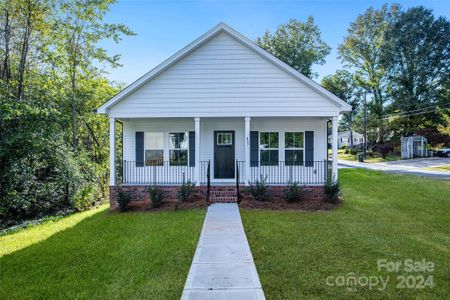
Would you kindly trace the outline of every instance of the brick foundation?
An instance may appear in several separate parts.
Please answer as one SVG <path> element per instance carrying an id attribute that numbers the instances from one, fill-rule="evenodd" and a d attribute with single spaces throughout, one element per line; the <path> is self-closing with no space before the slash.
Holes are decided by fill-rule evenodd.
<path id="1" fill-rule="evenodd" d="M 119 189 L 130 194 L 131 198 L 129 206 L 132 208 L 144 209 L 150 206 L 151 203 L 148 191 L 149 185 L 122 185 L 118 186 L 110 186 L 110 206 L 111 210 L 115 210 L 118 208 L 118 204 L 116 200 Z M 211 186 L 210 195 L 210 202 L 236 202 L 237 198 L 235 198 L 236 192 L 236 187 L 231 185 L 227 185 L 223 186 Z M 302 200 L 315 199 L 322 199 L 324 196 L 323 186 L 303 186 Z M 179 185 L 161 185 L 160 188 L 165 192 L 164 197 L 164 201 L 171 202 L 175 202 L 177 199 L 177 194 L 180 187 Z M 287 186 L 274 186 L 270 185 L 268 193 L 270 198 L 283 198 L 283 191 Z M 207 191 L 207 186 L 196 186 L 192 196 L 196 199 L 206 199 Z M 249 199 L 252 197 L 246 191 L 246 187 L 242 185 L 240 188 L 240 194 L 242 199 Z M 214 195 L 220 196 L 215 199 Z"/>
<path id="2" fill-rule="evenodd" d="M 118 207 L 117 197 L 119 190 L 121 190 L 127 193 L 131 196 L 129 207 L 138 208 L 144 209 L 149 206 L 151 202 L 148 191 L 150 185 L 122 185 L 118 186 L 110 186 L 110 208 L 115 211 Z M 159 186 L 164 192 L 164 201 L 169 202 L 175 202 L 177 199 L 177 194 L 179 190 L 180 186 L 178 185 L 165 185 Z M 202 198 L 206 198 L 206 187 L 202 186 L 194 187 L 194 190 L 192 196 L 197 199 Z"/>

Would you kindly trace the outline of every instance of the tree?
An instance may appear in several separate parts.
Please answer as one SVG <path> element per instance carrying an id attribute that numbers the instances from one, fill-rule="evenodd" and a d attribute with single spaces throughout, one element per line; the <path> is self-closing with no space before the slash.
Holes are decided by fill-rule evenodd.
<path id="1" fill-rule="evenodd" d="M 384 109 L 388 100 L 386 93 L 386 73 L 382 53 L 384 47 L 386 47 L 385 33 L 398 14 L 399 8 L 396 4 L 389 7 L 385 4 L 379 11 L 372 8 L 367 9 L 364 14 L 358 16 L 356 20 L 349 25 L 348 34 L 344 39 L 343 43 L 338 46 L 339 57 L 345 65 L 345 66 L 355 70 L 355 77 L 358 85 L 366 90 L 371 98 L 371 100 L 368 106 L 371 118 L 375 120 L 378 133 L 378 142 L 383 142 L 385 134 L 385 121 L 382 119 L 385 113 Z"/>
<path id="2" fill-rule="evenodd" d="M 446 135 L 450 137 L 450 109 L 447 109 L 446 112 L 442 112 L 441 115 L 443 119 L 443 122 L 437 126 L 437 130 L 443 135 Z"/>
<path id="3" fill-rule="evenodd" d="M 120 24 L 108 24 L 103 21 L 104 15 L 108 12 L 109 6 L 115 1 L 107 0 L 100 0 L 96 1 L 86 0 L 73 0 L 62 2 L 60 8 L 62 13 L 57 22 L 60 36 L 58 40 L 59 44 L 59 49 L 66 63 L 64 67 L 65 72 L 70 80 L 71 92 L 71 105 L 73 144 L 75 150 L 78 144 L 77 133 L 77 111 L 79 108 L 79 104 L 77 100 L 77 80 L 81 72 L 92 72 L 93 62 L 101 63 L 105 62 L 110 64 L 114 67 L 119 66 L 119 55 L 109 56 L 104 49 L 98 46 L 99 41 L 108 38 L 116 42 L 120 41 L 122 35 L 135 35 L 127 26 Z"/>
<path id="4" fill-rule="evenodd" d="M 322 79 L 321 85 L 328 90 L 352 106 L 352 111 L 345 113 L 340 121 L 340 125 L 346 130 L 350 130 L 350 136 L 351 142 L 350 147 L 353 148 L 353 138 L 354 122 L 357 111 L 359 107 L 361 95 L 361 89 L 357 85 L 355 81 L 354 77 L 349 71 L 345 70 L 338 70 L 335 74 L 327 76 Z"/>
<path id="5" fill-rule="evenodd" d="M 0 228 L 25 219 L 34 218 L 68 209 L 82 210 L 107 199 L 108 191 L 108 118 L 93 113 L 94 109 L 118 92 L 120 85 L 105 79 L 101 61 L 118 66 L 118 56 L 110 56 L 97 45 L 101 39 L 112 39 L 118 43 L 122 35 L 132 33 L 122 24 L 106 24 L 103 19 L 113 1 L 106 0 L 90 1 L 48 0 L 0 0 Z M 76 146 L 73 141 L 73 130 L 76 130 Z M 71 126 L 75 118 L 75 126 Z"/>
<path id="6" fill-rule="evenodd" d="M 257 38 L 256 43 L 263 48 L 300 72 L 306 76 L 311 78 L 317 76 L 312 70 L 312 65 L 317 63 L 321 65 L 325 63 L 325 57 L 329 54 L 331 49 L 321 38 L 321 33 L 312 16 L 309 16 L 306 22 L 303 23 L 292 18 L 288 23 L 280 25 L 273 35 L 268 31 L 261 37 Z"/>
<path id="7" fill-rule="evenodd" d="M 436 111 L 436 107 L 448 104 L 448 88 L 450 68 L 450 22 L 443 17 L 434 18 L 432 10 L 419 6 L 400 13 L 398 17 L 385 32 L 386 46 L 383 50 L 384 60 L 389 80 L 389 93 L 392 98 L 391 109 L 395 112 L 411 112 L 412 115 L 400 116 L 397 121 L 401 135 L 409 135 L 424 127 L 435 127 L 443 121 Z"/>

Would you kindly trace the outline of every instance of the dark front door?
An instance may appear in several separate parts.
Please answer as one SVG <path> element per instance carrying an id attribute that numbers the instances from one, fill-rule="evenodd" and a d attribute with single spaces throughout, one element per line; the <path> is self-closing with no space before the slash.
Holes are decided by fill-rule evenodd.
<path id="1" fill-rule="evenodd" d="M 235 173 L 235 138 L 234 131 L 214 131 L 214 177 L 223 179 L 230 178 L 235 178 Z"/>

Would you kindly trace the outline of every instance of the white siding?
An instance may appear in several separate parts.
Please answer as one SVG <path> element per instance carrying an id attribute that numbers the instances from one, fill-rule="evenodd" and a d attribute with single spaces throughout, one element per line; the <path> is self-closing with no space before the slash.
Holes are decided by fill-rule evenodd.
<path id="1" fill-rule="evenodd" d="M 279 160 L 284 162 L 284 132 L 299 131 L 314 131 L 314 161 L 321 161 L 326 160 L 327 156 L 327 147 L 326 124 L 327 120 L 324 118 L 279 118 L 255 117 L 251 119 L 251 131 L 274 131 L 279 132 Z M 155 118 L 153 119 L 136 119 L 124 120 L 123 131 L 123 154 L 124 160 L 131 161 L 135 161 L 135 132 L 165 132 L 165 140 L 164 161 L 168 160 L 168 132 L 185 132 L 194 130 L 194 118 Z M 245 144 L 244 131 L 244 118 L 201 118 L 200 123 L 200 149 L 196 149 L 200 154 L 200 162 L 211 160 L 211 174 L 214 174 L 214 131 L 219 130 L 228 130 L 235 131 L 235 160 L 244 161 L 244 148 Z M 152 179 L 151 171 L 156 167 L 143 167 L 138 171 Z M 180 170 L 175 167 L 171 167 L 171 177 L 179 176 Z M 131 170 L 128 181 L 132 183 L 137 170 Z M 253 168 L 252 172 L 264 172 L 264 168 Z M 187 179 L 193 174 L 192 170 L 186 172 Z M 290 173 L 283 171 L 279 171 L 284 174 L 288 175 Z M 244 176 L 243 170 L 241 170 L 242 179 Z M 193 169 L 191 168 L 186 168 L 182 170 Z M 252 179 L 257 179 L 254 175 Z M 269 170 L 266 166 L 265 171 Z"/>
<path id="2" fill-rule="evenodd" d="M 130 117 L 166 117 L 170 116 L 183 117 L 197 116 L 201 117 L 222 116 L 331 116 L 340 114 L 338 107 L 322 96 L 236 40 L 226 33 L 220 33 L 193 52 L 111 108 L 110 116 L 119 118 Z"/>

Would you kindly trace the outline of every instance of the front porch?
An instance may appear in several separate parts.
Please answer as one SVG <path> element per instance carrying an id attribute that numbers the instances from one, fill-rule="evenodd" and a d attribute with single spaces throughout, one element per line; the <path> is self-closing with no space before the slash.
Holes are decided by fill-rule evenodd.
<path id="1" fill-rule="evenodd" d="M 214 185 L 246 185 L 262 178 L 270 185 L 285 185 L 289 182 L 297 182 L 302 185 L 315 186 L 323 185 L 330 177 L 337 181 L 337 117 L 253 117 L 197 118 L 155 118 L 119 119 L 123 126 L 122 151 L 122 160 L 117 162 L 114 160 L 116 148 L 115 132 L 116 118 L 110 118 L 110 156 L 110 185 L 179 185 L 188 180 L 194 182 L 197 186 Z M 328 123 L 331 119 L 332 126 L 332 147 L 333 159 L 329 162 L 327 153 Z"/>

